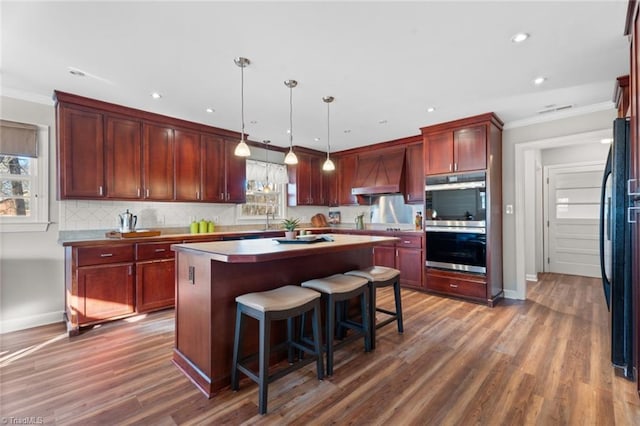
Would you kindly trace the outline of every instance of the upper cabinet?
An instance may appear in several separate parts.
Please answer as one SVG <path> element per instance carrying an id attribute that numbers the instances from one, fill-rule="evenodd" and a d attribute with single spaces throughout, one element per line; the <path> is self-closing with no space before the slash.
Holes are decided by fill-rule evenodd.
<path id="1" fill-rule="evenodd" d="M 56 111 L 57 119 L 58 162 L 59 184 L 58 193 L 61 198 L 101 198 L 105 196 L 104 162 L 104 137 L 103 114 L 86 108 L 63 105 L 58 105 Z"/>
<path id="2" fill-rule="evenodd" d="M 424 163 L 427 175 L 461 172 L 486 169 L 487 165 L 486 159 L 487 139 L 485 125 L 451 129 L 445 131 L 432 133 L 434 128 L 423 128 L 424 140 Z M 429 130 L 425 134 L 425 129 Z"/>
<path id="3" fill-rule="evenodd" d="M 341 155 L 338 159 L 336 169 L 338 172 L 338 197 L 339 205 L 358 205 L 358 201 L 357 196 L 352 194 L 352 189 L 356 177 L 357 161 L 357 154 L 350 154 L 348 155 Z"/>
<path id="4" fill-rule="evenodd" d="M 198 201 L 227 203 L 242 203 L 245 199 L 245 159 L 233 155 L 234 144 L 229 140 L 239 138 L 236 133 L 199 124 L 55 91 L 58 135 L 58 179 L 60 199 L 104 199 L 171 201 Z"/>
<path id="5" fill-rule="evenodd" d="M 422 132 L 424 143 L 424 157 L 425 175 L 456 173 L 470 171 L 491 169 L 495 158 L 495 153 L 501 150 L 501 135 L 503 123 L 494 113 L 488 113 L 463 119 L 422 128 Z"/>
<path id="6" fill-rule="evenodd" d="M 424 178 L 423 155 L 423 142 L 407 145 L 405 153 L 406 157 L 405 162 L 405 202 L 408 204 L 421 204 L 424 200 Z"/>
<path id="7" fill-rule="evenodd" d="M 123 117 L 106 115 L 106 148 L 105 152 L 106 170 L 106 184 L 108 197 L 119 199 L 137 199 L 141 197 L 142 185 L 142 125 L 141 121 Z"/>
<path id="8" fill-rule="evenodd" d="M 323 185 L 325 171 L 321 170 L 324 159 L 322 155 L 297 151 L 298 164 L 287 166 L 289 177 L 289 183 L 287 186 L 289 206 L 317 205 L 328 205 Z"/>

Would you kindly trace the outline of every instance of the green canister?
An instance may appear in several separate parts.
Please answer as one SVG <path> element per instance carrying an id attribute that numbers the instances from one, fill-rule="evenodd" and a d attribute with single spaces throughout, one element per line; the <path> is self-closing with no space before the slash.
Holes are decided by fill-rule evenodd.
<path id="1" fill-rule="evenodd" d="M 197 234 L 199 230 L 199 226 L 198 222 L 194 221 L 190 224 L 190 233 L 193 234 Z"/>
<path id="2" fill-rule="evenodd" d="M 199 228 L 198 232 L 201 233 L 207 233 L 208 226 L 208 222 L 206 220 L 202 219 L 199 223 Z"/>
<path id="3" fill-rule="evenodd" d="M 213 221 L 209 221 L 208 224 L 208 231 L 209 233 L 213 233 L 215 230 L 215 225 Z"/>

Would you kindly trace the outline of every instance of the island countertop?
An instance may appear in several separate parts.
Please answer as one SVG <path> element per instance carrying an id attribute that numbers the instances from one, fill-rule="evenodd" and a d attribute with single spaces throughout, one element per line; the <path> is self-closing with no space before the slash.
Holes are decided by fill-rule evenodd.
<path id="1" fill-rule="evenodd" d="M 314 254 L 320 254 L 339 251 L 346 251 L 359 247 L 372 246 L 387 242 L 397 241 L 398 237 L 354 235 L 326 234 L 333 241 L 322 241 L 287 243 L 281 243 L 276 239 L 272 238 L 231 241 L 222 241 L 195 243 L 175 244 L 171 246 L 174 251 L 184 251 L 207 256 L 213 260 L 229 263 L 254 263 L 299 257 Z"/>

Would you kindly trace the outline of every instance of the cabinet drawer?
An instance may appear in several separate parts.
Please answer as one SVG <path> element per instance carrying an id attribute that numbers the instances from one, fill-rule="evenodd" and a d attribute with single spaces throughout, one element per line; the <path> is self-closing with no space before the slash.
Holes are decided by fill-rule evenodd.
<path id="1" fill-rule="evenodd" d="M 447 293 L 455 295 L 486 299 L 486 284 L 482 282 L 464 280 L 457 278 L 449 277 L 427 274 L 426 279 L 426 288 L 430 290 Z"/>
<path id="2" fill-rule="evenodd" d="M 81 266 L 103 264 L 111 263 L 130 262 L 134 261 L 134 249 L 133 244 L 127 244 L 125 245 L 109 245 L 89 247 L 81 247 L 77 248 L 77 266 Z"/>
<path id="3" fill-rule="evenodd" d="M 396 247 L 417 248 L 422 248 L 422 236 L 407 236 L 399 235 L 397 236 L 400 240 L 395 243 Z"/>
<path id="4" fill-rule="evenodd" d="M 177 242 L 156 242 L 152 243 L 138 243 L 136 246 L 136 258 L 138 261 L 147 260 L 164 259 L 175 258 L 175 253 L 171 249 L 171 245 Z"/>

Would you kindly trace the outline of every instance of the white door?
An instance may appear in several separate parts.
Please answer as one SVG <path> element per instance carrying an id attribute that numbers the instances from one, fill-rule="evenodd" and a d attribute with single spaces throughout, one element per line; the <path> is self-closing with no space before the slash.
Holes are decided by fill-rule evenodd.
<path id="1" fill-rule="evenodd" d="M 598 229 L 599 221 L 600 195 L 604 164 L 572 166 L 551 166 L 545 167 L 547 187 L 546 230 L 545 240 L 546 256 L 545 271 L 549 272 L 596 277 L 600 276 Z"/>

